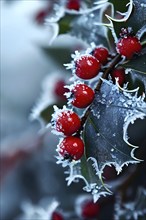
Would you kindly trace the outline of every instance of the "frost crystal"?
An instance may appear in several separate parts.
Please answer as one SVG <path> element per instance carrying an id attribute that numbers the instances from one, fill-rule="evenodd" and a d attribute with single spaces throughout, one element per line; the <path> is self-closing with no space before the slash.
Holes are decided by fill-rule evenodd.
<path id="1" fill-rule="evenodd" d="M 127 219 L 137 220 L 141 219 L 144 220 L 146 217 L 146 205 L 145 207 L 146 201 L 146 189 L 142 188 L 139 188 L 137 195 L 135 198 L 135 201 L 130 202 L 125 204 L 122 204 L 120 195 L 119 194 L 116 198 L 115 211 L 116 212 L 115 216 L 115 220 L 123 220 L 121 219 L 129 220 Z"/>
<path id="2" fill-rule="evenodd" d="M 89 167 L 87 168 L 91 170 L 91 173 L 89 174 L 90 178 L 84 176 L 82 172 L 82 162 L 81 160 L 69 162 L 68 160 L 64 160 L 60 156 L 56 158 L 58 159 L 57 163 L 62 165 L 62 167 L 68 167 L 69 169 L 64 173 L 68 175 L 66 178 L 67 183 L 68 187 L 72 182 L 77 182 L 81 179 L 84 181 L 85 185 L 83 188 L 85 191 L 92 194 L 94 202 L 95 202 L 102 196 L 110 195 L 111 193 L 111 192 L 107 187 L 106 189 L 106 185 L 103 185 L 102 181 L 98 178 L 93 170 L 90 169 L 94 169 L 91 164 L 91 161 L 87 161 L 84 163 L 88 163 L 85 165 Z M 92 172 L 92 176 L 91 174 Z"/>
<path id="3" fill-rule="evenodd" d="M 119 22 L 123 22 L 127 21 L 130 16 L 132 12 L 133 6 L 133 0 L 129 0 L 129 3 L 127 5 L 128 9 L 127 12 L 121 14 L 124 16 L 124 17 L 120 19 L 116 19 L 111 17 L 108 15 L 105 16 L 110 20 L 111 24 L 111 26 L 113 26 L 112 21 Z"/>
<path id="4" fill-rule="evenodd" d="M 59 109 L 56 105 L 52 106 L 54 107 L 54 113 L 52 115 L 51 126 L 52 124 L 52 133 L 56 134 L 57 135 L 62 135 L 63 137 L 63 133 L 61 132 L 56 130 L 56 122 L 61 115 L 62 117 L 62 113 L 67 112 L 69 111 L 70 112 L 66 114 L 69 116 L 71 115 L 69 114 L 74 112 L 70 109 L 69 109 L 64 105 L 62 109 Z M 47 126 L 48 128 L 50 126 L 50 122 Z"/>
<path id="5" fill-rule="evenodd" d="M 42 219 L 46 220 L 50 220 L 53 218 L 51 218 L 54 211 L 55 211 L 59 204 L 56 200 L 55 200 L 51 201 L 51 202 L 47 208 L 45 208 L 39 205 L 33 205 L 29 202 L 26 202 L 22 204 L 22 207 L 23 213 L 19 218 L 19 220 L 38 220 Z"/>

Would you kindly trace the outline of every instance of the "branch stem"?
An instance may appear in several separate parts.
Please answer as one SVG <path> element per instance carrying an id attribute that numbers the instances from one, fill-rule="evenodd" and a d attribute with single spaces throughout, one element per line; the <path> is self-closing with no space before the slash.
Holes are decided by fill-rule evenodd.
<path id="1" fill-rule="evenodd" d="M 97 85 L 95 89 L 96 92 L 99 91 L 102 84 L 102 79 L 103 79 L 107 79 L 108 76 L 111 71 L 115 66 L 121 59 L 121 55 L 117 54 L 110 64 L 109 66 L 104 72 L 101 79 L 100 79 L 98 84 Z"/>

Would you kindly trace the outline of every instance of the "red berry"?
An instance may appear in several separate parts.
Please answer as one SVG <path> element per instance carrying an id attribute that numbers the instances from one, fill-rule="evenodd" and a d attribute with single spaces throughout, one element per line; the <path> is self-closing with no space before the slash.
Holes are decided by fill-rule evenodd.
<path id="1" fill-rule="evenodd" d="M 82 207 L 82 215 L 81 213 L 82 217 L 87 218 L 93 218 L 97 217 L 100 211 L 100 207 L 98 203 L 94 203 L 92 200 L 85 202 L 84 203 Z"/>
<path id="2" fill-rule="evenodd" d="M 117 44 L 117 50 L 119 54 L 124 56 L 128 59 L 131 59 L 135 53 L 139 53 L 141 51 L 142 47 L 140 42 L 137 37 L 133 36 L 126 36 L 128 37 L 121 38 Z"/>
<path id="3" fill-rule="evenodd" d="M 68 0 L 67 3 L 66 8 L 72 10 L 74 10 L 78 11 L 80 8 L 80 0 Z"/>
<path id="4" fill-rule="evenodd" d="M 83 55 L 85 56 L 81 56 L 76 62 L 76 68 L 75 72 L 77 76 L 83 79 L 87 79 L 86 80 L 94 78 L 99 73 L 100 67 L 100 63 L 96 58 L 91 55 Z"/>
<path id="5" fill-rule="evenodd" d="M 40 24 L 44 23 L 45 17 L 47 16 L 48 12 L 47 10 L 43 10 L 39 11 L 36 15 L 35 20 L 36 20 L 38 24 Z"/>
<path id="6" fill-rule="evenodd" d="M 68 92 L 68 90 L 69 89 L 65 88 L 64 89 L 65 83 L 63 80 L 59 80 L 56 84 L 54 90 L 55 95 L 59 98 L 64 99 L 66 98 L 64 95 L 65 92 Z"/>
<path id="7" fill-rule="evenodd" d="M 93 56 L 103 64 L 106 64 L 107 62 L 107 60 L 109 53 L 107 49 L 103 47 L 98 47 L 96 48 L 95 48 L 93 52 Z"/>
<path id="8" fill-rule="evenodd" d="M 81 121 L 77 114 L 71 111 L 67 110 L 68 111 L 65 111 L 59 114 L 56 121 L 56 129 L 58 132 L 62 132 L 64 135 L 69 136 L 78 131 L 81 125 Z"/>
<path id="9" fill-rule="evenodd" d="M 61 214 L 55 211 L 56 212 L 53 212 L 52 216 L 52 220 L 63 220 L 63 218 Z"/>
<path id="10" fill-rule="evenodd" d="M 66 159 L 71 159 L 78 160 L 83 156 L 84 152 L 84 144 L 82 140 L 80 138 L 71 136 L 69 137 L 64 138 L 64 140 L 60 143 L 59 148 L 59 153 Z"/>
<path id="11" fill-rule="evenodd" d="M 76 107 L 81 108 L 85 108 L 91 104 L 94 98 L 94 92 L 90 87 L 85 84 L 77 84 L 73 89 L 72 91 L 73 95 L 73 99 L 72 104 Z"/>
<path id="12" fill-rule="evenodd" d="M 123 85 L 125 81 L 125 72 L 124 68 L 118 68 L 114 69 L 111 73 L 112 79 L 115 84 L 115 78 L 118 78 L 118 82 L 120 86 L 124 86 Z"/>

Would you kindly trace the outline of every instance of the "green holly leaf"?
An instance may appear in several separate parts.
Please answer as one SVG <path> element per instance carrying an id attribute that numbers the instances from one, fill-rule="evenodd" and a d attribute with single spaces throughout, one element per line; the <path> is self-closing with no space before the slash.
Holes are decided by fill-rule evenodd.
<path id="1" fill-rule="evenodd" d="M 124 0 L 120 1 L 116 0 L 108 0 L 109 3 L 112 3 L 115 11 L 119 11 L 123 13 L 127 11 L 127 7 L 126 6 L 129 2 L 129 0 Z"/>
<path id="2" fill-rule="evenodd" d="M 128 89 L 132 90 L 136 88 L 139 88 L 138 92 L 138 96 L 140 96 L 145 93 L 146 93 L 146 74 L 141 73 L 131 69 L 129 69 L 129 73 L 127 74 L 126 75 L 126 82 L 128 82 Z M 146 101 L 146 98 L 145 99 Z"/>
<path id="3" fill-rule="evenodd" d="M 54 103 L 47 106 L 46 107 L 42 105 L 42 106 L 41 108 L 41 103 L 38 104 L 38 106 L 34 107 L 33 111 L 30 117 L 33 120 L 39 120 L 41 124 L 43 127 L 47 125 L 49 122 L 50 124 L 51 118 L 52 120 L 52 115 L 54 112 L 54 107 L 53 107 L 54 105 L 58 107 L 58 108 L 62 108 L 65 103 L 66 102 L 57 102 L 59 103 Z"/>
<path id="4" fill-rule="evenodd" d="M 125 28 L 129 27 L 133 27 L 132 28 L 134 32 L 135 33 L 136 33 L 145 25 L 146 21 L 146 15 L 145 17 L 146 11 L 146 7 L 144 5 L 143 0 L 138 0 L 140 1 L 134 0 L 133 0 L 133 4 L 134 3 L 132 12 L 130 16 L 126 22 L 125 21 L 121 22 L 117 22 L 113 20 L 112 22 L 113 22 L 114 31 L 116 32 L 118 38 L 119 36 L 119 34 L 121 30 L 121 28 L 125 27 Z"/>
<path id="5" fill-rule="evenodd" d="M 50 122 L 51 120 L 52 115 L 54 111 L 53 106 L 54 105 L 51 105 L 46 108 L 41 112 L 39 117 L 43 120 L 43 122 L 47 123 L 46 124 Z"/>
<path id="6" fill-rule="evenodd" d="M 129 68 L 137 72 L 141 73 L 146 74 L 146 54 L 143 54 L 143 55 L 136 57 L 134 57 L 136 58 L 131 60 L 129 61 L 128 61 L 125 63 L 123 65 L 124 68 Z"/>
<path id="7" fill-rule="evenodd" d="M 82 179 L 85 183 L 84 190 L 91 193 L 93 195 L 93 199 L 95 203 L 101 196 L 111 195 L 111 192 L 103 182 L 101 177 L 100 179 L 97 174 L 96 176 L 96 169 L 95 171 L 93 164 L 92 166 L 92 161 L 87 161 L 87 159 L 85 155 L 84 155 L 81 160 L 81 161 L 74 162 L 67 164 L 66 162 L 58 161 L 58 163 L 63 163 L 63 167 L 67 166 L 68 165 L 70 169 L 68 173 L 69 173 L 69 175 L 66 179 L 69 185 L 73 182 L 77 180 Z"/>
<path id="8" fill-rule="evenodd" d="M 52 115 L 54 111 L 54 107 L 53 109 L 54 104 L 52 105 L 51 105 L 47 107 L 41 111 L 39 116 L 41 120 L 44 120 L 42 121 L 46 124 L 50 123 L 52 116 Z"/>
<path id="9" fill-rule="evenodd" d="M 71 31 L 71 26 L 72 22 L 75 18 L 76 17 L 78 16 L 76 15 L 66 14 L 58 21 L 59 29 L 59 34 L 65 34 Z"/>
<path id="10" fill-rule="evenodd" d="M 100 178 L 102 174 L 103 170 L 106 165 L 114 165 L 118 173 L 122 172 L 122 167 L 131 163 L 137 163 L 140 161 L 133 155 L 136 147 L 128 142 L 128 130 L 129 125 L 139 118 L 143 119 L 146 115 L 146 104 L 142 99 L 138 99 L 135 94 L 133 96 L 126 92 L 121 92 L 117 86 L 112 84 L 105 80 L 101 88 L 100 92 L 97 93 L 94 101 L 91 107 L 91 111 L 89 115 L 85 126 L 84 133 L 84 138 L 86 150 L 85 151 L 87 159 L 90 158 L 92 159 L 96 168 L 96 171 Z"/>

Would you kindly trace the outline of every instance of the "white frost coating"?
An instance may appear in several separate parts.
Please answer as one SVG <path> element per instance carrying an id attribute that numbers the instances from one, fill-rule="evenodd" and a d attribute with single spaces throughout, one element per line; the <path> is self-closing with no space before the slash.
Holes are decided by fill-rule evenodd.
<path id="1" fill-rule="evenodd" d="M 59 205 L 58 201 L 54 200 L 52 200 L 48 206 L 49 207 L 45 208 L 39 205 L 35 206 L 37 205 L 33 205 L 29 202 L 26 202 L 22 203 L 21 207 L 23 211 L 23 213 L 21 217 L 22 220 L 28 220 L 32 219 L 39 220 L 41 219 L 50 220 L 52 219 L 52 215 L 53 213 Z"/>
<path id="2" fill-rule="evenodd" d="M 57 4 L 54 4 L 54 12 L 52 16 L 50 18 L 49 15 L 47 19 L 46 17 L 46 21 L 49 25 L 51 23 L 55 23 L 59 21 L 65 14 L 65 10 L 64 7 Z"/>
<path id="3" fill-rule="evenodd" d="M 61 137 L 57 146 L 56 151 L 58 152 L 58 156 L 56 156 L 57 160 L 57 162 L 55 163 L 63 165 L 61 166 L 65 168 L 65 167 L 69 166 L 71 171 L 71 175 L 73 172 L 73 167 L 79 163 L 80 163 L 80 160 L 77 161 L 73 160 L 71 161 L 67 159 L 64 160 L 64 157 L 60 154 L 59 153 L 60 149 L 60 145 L 64 138 L 62 136 L 62 139 Z"/>
<path id="4" fill-rule="evenodd" d="M 129 6 L 128 9 L 127 13 L 126 11 L 125 14 L 123 13 L 125 16 L 124 18 L 120 19 L 116 19 L 106 14 L 105 16 L 108 18 L 111 23 L 112 28 L 113 26 L 112 21 L 119 22 L 126 22 L 130 16 L 132 12 L 133 6 L 133 0 L 130 0 L 128 4 L 125 6 Z"/>
<path id="5" fill-rule="evenodd" d="M 125 70 L 125 74 L 128 74 L 132 72 L 132 69 L 130 68 L 126 68 Z"/>
<path id="6" fill-rule="evenodd" d="M 145 25 L 136 33 L 136 36 L 138 39 L 141 39 L 142 36 L 146 33 L 146 25 Z M 146 5 L 146 4 L 145 4 Z M 146 6 L 145 7 L 146 7 Z"/>
<path id="7" fill-rule="evenodd" d="M 94 3 L 95 4 L 99 5 L 97 4 L 103 4 L 108 2 L 108 0 L 101 0 Z"/>
<path id="8" fill-rule="evenodd" d="M 63 160 L 63 157 L 59 155 L 59 156 L 56 157 L 58 161 L 57 160 L 57 164 L 61 164 L 63 168 L 64 167 L 69 167 L 69 171 L 64 172 L 70 176 L 66 177 L 67 184 L 68 186 L 73 182 L 78 182 L 80 178 L 81 179 L 84 181 L 85 185 L 83 188 L 86 192 L 90 192 L 91 193 L 93 197 L 93 201 L 96 202 L 102 196 L 111 195 L 111 191 L 109 191 L 105 185 L 103 185 L 102 181 L 100 186 L 95 183 L 89 183 L 86 178 L 82 175 L 80 166 L 81 160 L 75 161 L 74 160 L 70 162 L 69 160 Z"/>
<path id="9" fill-rule="evenodd" d="M 70 85 L 66 85 L 65 88 L 69 89 L 69 92 L 67 92 L 64 94 L 68 100 L 67 104 L 70 106 L 74 98 L 73 96 L 73 92 L 72 92 L 77 85 L 84 84 L 84 81 L 82 80 L 79 81 L 78 79 L 77 81 L 75 81 L 71 84 Z"/>
<path id="10" fill-rule="evenodd" d="M 96 5 L 98 6 L 95 6 L 89 9 L 82 9 L 82 7 L 79 11 L 75 10 L 71 10 L 67 9 L 64 11 L 68 14 L 75 15 L 83 15 L 88 14 L 97 10 L 103 7 L 107 2 L 108 1 L 101 1 Z"/>
<path id="11" fill-rule="evenodd" d="M 126 143 L 130 146 L 134 148 L 131 153 L 133 154 L 131 155 L 135 160 L 136 158 L 134 156 L 134 151 L 137 147 L 138 149 L 138 146 L 135 146 L 130 143 L 129 143 L 128 139 L 128 135 L 127 131 L 130 124 L 131 122 L 133 125 L 134 121 L 136 121 L 138 119 L 144 119 L 146 116 L 146 114 L 137 112 L 137 114 L 133 115 L 130 117 L 129 114 L 127 116 L 125 120 L 125 122 L 123 126 L 123 138 Z M 136 159 L 139 161 L 142 161 L 140 160 Z"/>
<path id="12" fill-rule="evenodd" d="M 71 69 L 72 73 L 72 78 L 71 76 L 70 81 L 74 82 L 79 81 L 79 80 L 80 78 L 75 74 L 76 70 L 75 67 L 76 69 L 76 61 L 83 58 L 81 57 L 84 56 L 93 56 L 90 54 L 93 50 L 94 48 L 95 50 L 95 46 L 96 47 L 94 43 L 92 42 L 90 47 L 88 48 L 84 51 L 80 51 L 80 52 L 76 50 L 73 55 L 72 53 L 71 56 L 73 60 L 69 63 L 63 65 L 65 66 L 67 70 L 70 69 Z M 81 81 L 83 82 L 83 80 L 80 80 Z"/>
<path id="13" fill-rule="evenodd" d="M 53 106 L 54 110 L 54 113 L 52 115 L 52 121 L 51 119 L 52 124 L 52 128 L 51 132 L 57 135 L 62 135 L 63 136 L 65 135 L 61 132 L 56 130 L 56 122 L 61 115 L 62 117 L 62 113 L 67 112 L 69 111 L 68 115 L 71 113 L 73 113 L 72 109 L 67 108 L 65 105 L 64 105 L 62 109 L 60 109 L 55 105 Z M 46 125 L 46 128 L 50 127 L 50 123 Z"/>
<path id="14" fill-rule="evenodd" d="M 115 217 L 114 215 L 115 220 L 125 219 L 129 219 L 138 220 L 140 216 L 143 217 L 146 215 L 146 205 L 145 207 L 146 201 L 146 190 L 142 187 L 138 189 L 138 192 L 136 196 L 135 195 L 135 200 L 127 203 L 122 203 L 121 195 L 119 193 L 116 197 L 115 210 Z"/>
<path id="15" fill-rule="evenodd" d="M 75 62 L 76 60 L 81 58 L 81 53 L 80 52 L 76 50 L 74 53 L 75 54 L 71 54 L 71 58 L 73 59 L 71 62 L 71 63 L 64 64 L 64 65 L 68 71 L 69 68 L 70 69 L 71 69 L 74 74 L 75 72 Z"/>
<path id="16" fill-rule="evenodd" d="M 52 35 L 51 36 L 49 40 L 49 45 L 52 45 L 53 41 L 55 40 L 59 33 L 59 25 L 56 23 L 49 23 L 49 30 L 48 30 L 50 34 L 50 31 Z M 43 25 L 48 26 L 48 23 L 47 22 Z"/>
<path id="17" fill-rule="evenodd" d="M 91 53 L 96 47 L 95 43 L 93 41 L 90 45 L 90 47 L 89 47 L 84 51 L 80 51 L 80 53 L 77 49 L 74 53 L 75 54 L 71 54 L 71 58 L 73 59 L 71 62 L 71 63 L 64 64 L 64 65 L 66 68 L 67 69 L 71 69 L 74 74 L 75 72 L 75 62 L 80 59 L 83 57 L 81 56 L 87 56 L 85 55 L 92 56 Z M 102 46 L 104 45 L 98 45 L 98 47 Z"/>
<path id="18" fill-rule="evenodd" d="M 98 46 L 93 42 L 89 45 L 91 46 L 87 48 L 84 54 L 85 55 L 91 55 L 91 54 L 94 50 L 96 48 L 105 47 L 101 44 L 98 44 Z"/>
<path id="19" fill-rule="evenodd" d="M 66 85 L 65 88 L 68 88 L 71 92 L 73 90 L 75 86 L 79 84 L 83 84 L 85 82 L 81 80 L 80 82 L 79 80 L 70 85 Z M 68 93 L 67 91 L 66 95 Z"/>
<path id="20" fill-rule="evenodd" d="M 103 188 L 102 183 L 100 188 L 96 183 L 89 183 L 86 179 L 86 178 L 81 175 L 77 174 L 75 175 L 74 175 L 71 177 L 65 178 L 67 179 L 65 180 L 69 181 L 69 178 L 71 178 L 70 183 L 73 182 L 77 179 L 82 179 L 85 183 L 85 187 L 84 185 L 83 190 L 87 191 L 85 192 L 90 192 L 92 194 L 94 203 L 97 202 L 98 199 L 102 196 L 111 195 L 111 193 L 105 189 L 105 191 L 101 191 L 104 190 L 101 188 Z"/>
<path id="21" fill-rule="evenodd" d="M 140 162 L 141 161 L 136 161 L 132 160 L 127 162 L 124 162 L 121 166 L 119 165 L 115 162 L 110 162 L 104 163 L 100 170 L 99 171 L 97 160 L 95 158 L 91 157 L 89 158 L 87 158 L 93 161 L 93 165 L 92 163 L 94 170 L 95 168 L 96 174 L 97 176 L 98 174 L 99 178 L 102 178 L 103 171 L 106 166 L 112 167 L 111 166 L 113 165 L 115 168 L 117 172 L 117 176 L 118 175 L 120 174 L 122 170 L 125 165 L 128 166 L 130 164 L 136 164 Z M 110 189 L 105 186 L 107 185 L 104 185 L 106 189 L 110 194 L 113 193 L 109 190 Z"/>
<path id="22" fill-rule="evenodd" d="M 139 88 L 140 87 L 134 88 L 136 89 L 130 90 L 126 89 L 128 85 L 127 83 L 123 88 L 119 85 L 118 80 L 119 82 L 119 78 L 117 76 L 115 79 L 117 87 L 120 88 L 121 91 L 129 93 L 138 92 Z"/>

